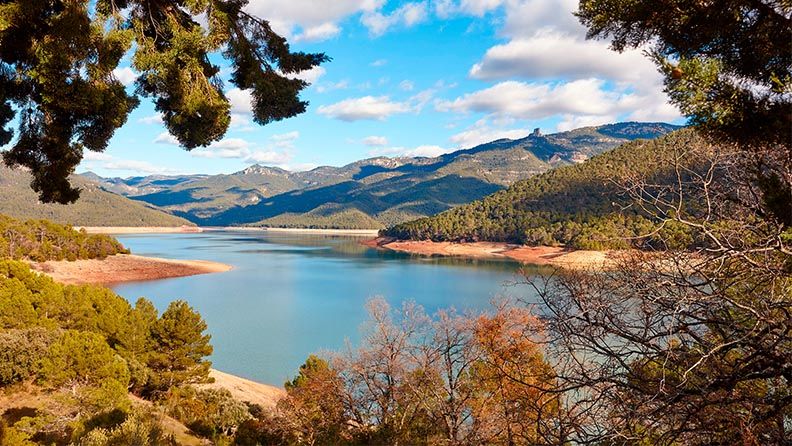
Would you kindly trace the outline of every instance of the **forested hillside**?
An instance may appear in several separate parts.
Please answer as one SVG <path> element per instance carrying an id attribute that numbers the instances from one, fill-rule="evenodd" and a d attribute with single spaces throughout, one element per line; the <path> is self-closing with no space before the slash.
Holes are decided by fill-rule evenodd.
<path id="1" fill-rule="evenodd" d="M 157 397 L 176 407 L 179 400 L 172 394 L 178 390 L 184 392 L 189 384 L 206 380 L 210 363 L 202 359 L 212 351 L 202 318 L 183 302 L 173 302 L 161 316 L 149 301 L 142 298 L 132 305 L 109 289 L 95 286 L 63 286 L 31 270 L 22 262 L 0 260 L 0 388 L 7 399 L 3 404 L 7 409 L 0 420 L 0 445 L 25 446 L 40 444 L 75 445 L 165 445 L 178 444 L 167 436 L 158 410 L 130 399 L 129 390 L 147 398 Z M 192 401 L 192 409 L 199 418 L 201 409 L 195 406 L 203 398 L 212 398 L 219 404 L 244 416 L 245 406 L 231 398 L 227 392 L 213 391 L 207 396 L 197 395 Z"/>
<path id="2" fill-rule="evenodd" d="M 205 359 L 212 351 L 204 320 L 183 301 L 175 301 L 161 315 L 149 300 L 141 298 L 133 305 L 109 289 L 98 286 L 66 286 L 30 269 L 29 264 L 14 259 L 35 261 L 98 258 L 128 251 L 113 238 L 105 235 L 92 235 L 44 220 L 21 221 L 0 215 L 0 402 L 4 410 L 0 422 L 0 446 L 63 445 L 118 445 L 141 444 L 152 445 L 203 444 L 197 438 L 184 434 L 188 428 L 162 424 L 162 413 L 182 413 L 189 404 L 190 419 L 178 418 L 185 423 L 195 422 L 194 430 L 205 436 L 215 435 L 219 421 L 206 422 L 203 417 L 217 416 L 223 406 L 223 422 L 240 423 L 250 417 L 244 404 L 233 399 L 228 391 L 211 389 L 197 391 L 189 385 L 207 380 L 210 364 Z M 176 442 L 173 433 L 182 433 Z M 137 395 L 130 399 L 130 391 Z"/>
<path id="3" fill-rule="evenodd" d="M 650 216 L 630 205 L 621 184 L 628 176 L 645 176 L 668 182 L 673 173 L 671 159 L 705 144 L 693 131 L 681 130 L 658 139 L 632 142 L 578 165 L 561 167 L 530 179 L 518 182 L 485 198 L 436 215 L 397 225 L 381 231 L 382 235 L 399 239 L 446 241 L 499 241 L 537 245 L 564 245 L 585 249 L 624 248 L 635 242 L 628 240 L 651 233 L 655 228 Z M 667 224 L 662 235 L 666 238 L 675 230 Z M 684 242 L 685 235 L 681 233 L 676 235 L 680 242 Z M 639 243 L 651 243 L 651 239 L 642 238 Z"/>
<path id="4" fill-rule="evenodd" d="M 96 234 L 91 235 L 81 231 L 77 231 L 70 227 L 58 224 L 45 220 L 32 220 L 22 221 L 0 214 L 0 259 L 29 260 L 37 261 L 58 260 L 69 260 L 103 258 L 110 255 L 130 252 L 111 236 Z"/>
<path id="5" fill-rule="evenodd" d="M 31 175 L 23 169 L 11 169 L 0 163 L 0 213 L 23 219 L 47 219 L 59 223 L 80 226 L 171 226 L 194 225 L 188 221 L 154 208 L 147 204 L 132 200 L 116 194 L 105 191 L 92 181 L 77 175 L 73 176 L 72 183 L 82 189 L 81 197 L 77 202 L 67 205 L 40 203 L 37 195 L 30 187 Z"/>

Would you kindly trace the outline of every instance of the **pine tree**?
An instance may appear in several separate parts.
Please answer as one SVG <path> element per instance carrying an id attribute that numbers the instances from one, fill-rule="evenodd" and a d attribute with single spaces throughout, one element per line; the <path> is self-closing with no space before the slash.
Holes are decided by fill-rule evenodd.
<path id="1" fill-rule="evenodd" d="M 168 129 L 186 149 L 205 146 L 223 137 L 230 123 L 230 107 L 219 76 L 220 68 L 210 61 L 210 55 L 221 54 L 232 66 L 231 83 L 242 90 L 252 89 L 254 120 L 262 125 L 303 113 L 307 105 L 298 95 L 308 84 L 292 75 L 316 66 L 329 59 L 323 54 L 310 54 L 291 51 L 285 39 L 273 32 L 268 23 L 245 12 L 246 0 L 9 0 L 0 3 L 0 145 L 10 144 L 15 134 L 7 126 L 18 117 L 18 135 L 12 148 L 3 154 L 5 164 L 27 166 L 33 174 L 32 186 L 44 202 L 70 203 L 79 198 L 79 190 L 70 185 L 68 178 L 82 158 L 85 150 L 101 152 L 106 148 L 115 130 L 124 125 L 130 112 L 139 104 L 140 96 L 152 98 Z M 135 94 L 129 94 L 113 73 L 124 56 L 134 48 L 132 66 L 139 74 Z M 201 17 L 207 21 L 206 29 L 198 23 Z"/>
<path id="2" fill-rule="evenodd" d="M 151 371 L 148 388 L 149 392 L 164 391 L 174 386 L 207 381 L 211 363 L 204 358 L 212 353 L 213 349 L 209 343 L 211 335 L 203 334 L 207 327 L 205 322 L 198 313 L 191 308 L 185 301 L 173 301 L 153 327 L 152 334 L 156 346 L 149 359 L 148 364 Z"/>

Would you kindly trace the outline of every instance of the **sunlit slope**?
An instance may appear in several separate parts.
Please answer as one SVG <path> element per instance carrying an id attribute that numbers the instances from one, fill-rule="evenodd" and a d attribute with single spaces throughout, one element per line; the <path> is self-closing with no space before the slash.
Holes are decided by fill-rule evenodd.
<path id="1" fill-rule="evenodd" d="M 30 173 L 20 169 L 11 169 L 0 163 L 0 213 L 22 219 L 47 219 L 58 223 L 81 226 L 169 226 L 194 225 L 189 221 L 154 208 L 149 205 L 103 190 L 96 184 L 78 175 L 72 177 L 72 182 L 82 189 L 81 197 L 76 203 L 68 205 L 52 204 L 43 204 L 38 201 L 37 195 L 30 187 Z"/>

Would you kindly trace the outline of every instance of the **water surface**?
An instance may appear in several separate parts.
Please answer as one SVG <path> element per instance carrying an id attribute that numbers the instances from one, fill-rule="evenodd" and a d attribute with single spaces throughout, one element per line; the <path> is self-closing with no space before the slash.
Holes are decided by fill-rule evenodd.
<path id="1" fill-rule="evenodd" d="M 121 235 L 117 238 L 135 254 L 168 258 L 212 260 L 232 265 L 234 270 L 224 273 L 114 285 L 115 291 L 133 302 L 140 296 L 148 297 L 161 312 L 174 299 L 184 299 L 202 314 L 208 325 L 214 350 L 211 360 L 218 369 L 262 382 L 279 384 L 293 375 L 309 353 L 343 348 L 347 339 L 354 344 L 358 339 L 360 326 L 366 316 L 363 303 L 372 296 L 382 296 L 395 306 L 406 300 L 414 300 L 431 313 L 441 308 L 454 307 L 458 310 L 487 308 L 492 297 L 507 295 L 515 296 L 529 292 L 525 286 L 515 286 L 517 264 L 510 261 L 488 261 L 416 256 L 367 248 L 359 243 L 361 237 L 232 231 L 191 234 L 157 234 Z"/>

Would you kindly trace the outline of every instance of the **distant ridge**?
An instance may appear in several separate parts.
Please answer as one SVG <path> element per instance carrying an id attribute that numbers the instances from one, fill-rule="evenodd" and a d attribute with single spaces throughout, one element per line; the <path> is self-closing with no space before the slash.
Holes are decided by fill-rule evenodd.
<path id="1" fill-rule="evenodd" d="M 628 122 L 585 128 L 545 135 L 538 131 L 519 139 L 503 139 L 432 158 L 422 157 L 377 157 L 358 161 L 342 167 L 323 166 L 304 172 L 291 172 L 275 167 L 253 165 L 231 175 L 155 177 L 98 180 L 103 188 L 161 208 L 198 224 L 215 226 L 242 225 L 326 228 L 375 229 L 438 213 L 483 197 L 514 183 L 560 166 L 581 163 L 596 155 L 638 138 L 655 138 L 680 128 L 672 124 Z"/>
<path id="2" fill-rule="evenodd" d="M 0 213 L 19 219 L 47 219 L 58 223 L 79 226 L 162 226 L 169 227 L 195 224 L 155 208 L 150 205 L 106 191 L 89 175 L 85 176 L 77 175 L 73 176 L 73 183 L 82 189 L 81 197 L 76 203 L 68 205 L 52 204 L 43 204 L 38 201 L 38 196 L 30 187 L 31 176 L 27 171 L 20 169 L 10 169 L 0 162 Z"/>

